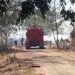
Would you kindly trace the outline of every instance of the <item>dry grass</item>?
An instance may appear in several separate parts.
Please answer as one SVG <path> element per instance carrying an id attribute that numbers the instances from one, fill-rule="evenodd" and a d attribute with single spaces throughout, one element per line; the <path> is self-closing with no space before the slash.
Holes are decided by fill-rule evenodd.
<path id="1" fill-rule="evenodd" d="M 34 69 L 31 67 L 29 67 L 33 64 L 31 63 L 25 63 L 24 60 L 20 60 L 13 56 L 12 57 L 6 54 L 2 54 L 4 55 L 0 55 L 0 62 L 1 60 L 0 65 L 0 75 L 36 75 Z"/>

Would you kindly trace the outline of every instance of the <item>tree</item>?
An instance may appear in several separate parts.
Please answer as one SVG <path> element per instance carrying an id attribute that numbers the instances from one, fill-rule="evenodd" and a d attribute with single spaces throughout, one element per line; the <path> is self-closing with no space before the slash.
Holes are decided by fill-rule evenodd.
<path id="1" fill-rule="evenodd" d="M 65 7 L 67 4 L 65 0 L 60 0 L 62 9 L 60 13 L 62 16 L 62 18 L 63 16 L 65 20 L 70 20 L 72 26 L 74 26 L 75 18 L 75 13 L 71 8 L 68 10 L 67 11 Z M 73 5 L 75 2 L 75 0 L 70 0 L 71 5 Z"/>
<path id="2" fill-rule="evenodd" d="M 4 38 L 5 42 L 6 40 L 6 46 L 7 44 L 7 40 L 9 36 L 11 33 L 12 32 L 18 29 L 16 28 L 15 24 L 16 26 L 16 21 L 18 14 L 19 11 L 17 7 L 19 5 L 15 4 L 15 3 L 14 1 L 14 5 L 10 2 L 9 6 L 6 8 L 7 7 L 3 7 L 7 9 L 8 10 L 4 13 L 3 11 L 3 15 L 1 12 L 2 16 L 0 18 L 0 35 L 1 33 L 0 37 Z M 3 2 L 8 3 L 6 1 Z M 19 4 L 19 3 L 18 2 L 18 4 Z"/>
<path id="3" fill-rule="evenodd" d="M 45 18 L 45 14 L 47 10 L 48 11 L 49 10 L 48 3 L 50 4 L 52 0 L 26 0 L 22 2 L 21 5 L 22 10 L 20 10 L 19 17 L 17 20 L 17 22 L 23 21 L 25 19 L 30 15 L 36 14 L 35 13 L 35 7 L 37 7 L 41 13 L 42 17 Z M 75 21 L 74 16 L 75 18 L 75 12 L 72 10 L 66 10 L 65 7 L 67 3 L 66 4 L 66 0 L 60 0 L 60 4 L 62 8 L 62 9 L 60 13 L 62 16 L 62 18 L 63 16 L 65 20 L 69 20 L 70 19 L 72 25 L 73 25 Z M 0 0 L 0 16 L 4 16 L 2 15 L 6 14 L 7 9 L 8 5 L 10 2 L 10 0 Z M 75 0 L 70 0 L 70 3 L 73 5 L 75 2 Z M 68 0 L 68 1 L 69 1 L 69 0 Z"/>
<path id="4" fill-rule="evenodd" d="M 7 8 L 10 1 L 8 0 L 0 0 L 0 14 L 1 18 L 5 13 L 6 15 Z"/>
<path id="5" fill-rule="evenodd" d="M 49 8 L 47 3 L 50 3 L 51 0 L 25 0 L 27 1 L 23 1 L 21 4 L 21 7 L 22 9 L 19 14 L 19 18 L 18 18 L 17 22 L 23 21 L 25 19 L 30 15 L 36 14 L 35 13 L 35 6 L 38 8 L 41 13 L 42 17 L 45 18 L 45 14 L 47 10 L 48 12 Z"/>
<path id="6" fill-rule="evenodd" d="M 27 1 L 23 1 L 21 4 L 21 7 L 22 9 L 19 14 L 19 17 L 18 22 L 21 21 L 22 21 L 28 17 L 30 15 L 36 14 L 35 13 L 35 11 L 34 13 L 35 9 L 35 6 L 38 8 L 41 13 L 44 19 L 45 17 L 46 10 L 47 12 L 49 10 L 48 3 L 51 3 L 52 0 L 25 0 Z M 72 24 L 73 24 L 75 20 L 74 21 L 74 17 L 75 13 L 70 10 L 67 10 L 66 12 L 65 8 L 66 4 L 66 0 L 60 0 L 60 4 L 62 8 L 61 12 L 59 13 L 63 16 L 61 17 L 64 17 L 65 20 L 69 20 L 70 19 Z M 75 3 L 75 1 L 74 0 L 70 0 L 70 1 L 72 4 Z M 55 1 L 56 0 L 54 0 L 54 1 Z"/>

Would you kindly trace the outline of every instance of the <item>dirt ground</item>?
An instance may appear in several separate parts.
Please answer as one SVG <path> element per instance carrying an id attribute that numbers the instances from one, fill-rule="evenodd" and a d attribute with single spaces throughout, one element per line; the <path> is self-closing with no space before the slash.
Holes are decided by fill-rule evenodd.
<path id="1" fill-rule="evenodd" d="M 3 53 L 5 54 L 0 54 L 0 61 L 1 59 L 0 64 L 0 75 L 75 75 L 75 51 L 68 51 L 62 50 L 62 51 L 54 49 L 31 49 L 27 50 L 24 48 L 15 48 L 16 51 L 10 52 L 7 54 Z"/>

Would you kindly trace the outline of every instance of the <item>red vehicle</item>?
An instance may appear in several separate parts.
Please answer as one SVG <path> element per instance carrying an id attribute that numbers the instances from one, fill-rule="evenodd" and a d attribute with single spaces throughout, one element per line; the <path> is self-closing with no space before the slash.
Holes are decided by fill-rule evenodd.
<path id="1" fill-rule="evenodd" d="M 44 48 L 44 42 L 43 38 L 44 34 L 43 29 L 38 27 L 34 25 L 33 26 L 27 29 L 26 38 L 26 49 L 28 49 L 32 47 L 32 46 L 36 47 L 34 46 L 39 46 L 39 48 Z"/>

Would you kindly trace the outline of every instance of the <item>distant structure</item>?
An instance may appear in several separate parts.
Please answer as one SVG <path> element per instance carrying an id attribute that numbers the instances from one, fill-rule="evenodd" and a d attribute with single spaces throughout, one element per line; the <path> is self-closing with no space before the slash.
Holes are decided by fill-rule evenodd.
<path id="1" fill-rule="evenodd" d="M 74 50 L 75 48 L 75 28 L 74 28 L 70 35 L 71 39 L 71 49 Z"/>

